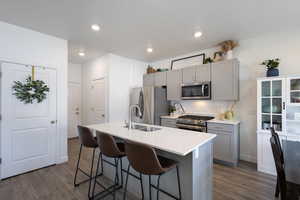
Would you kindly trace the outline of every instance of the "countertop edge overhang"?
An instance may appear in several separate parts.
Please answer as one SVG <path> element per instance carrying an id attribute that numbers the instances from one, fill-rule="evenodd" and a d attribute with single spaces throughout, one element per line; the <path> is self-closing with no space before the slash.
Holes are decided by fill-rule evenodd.
<path id="1" fill-rule="evenodd" d="M 214 139 L 217 136 L 214 134 L 185 130 L 181 129 L 158 126 L 151 125 L 138 123 L 134 123 L 137 124 L 161 128 L 161 130 L 151 132 L 147 132 L 135 129 L 131 129 L 125 128 L 124 123 L 105 123 L 101 124 L 96 124 L 84 126 L 92 130 L 99 131 L 122 139 L 140 143 L 145 144 L 157 149 L 182 156 L 185 156 Z"/>

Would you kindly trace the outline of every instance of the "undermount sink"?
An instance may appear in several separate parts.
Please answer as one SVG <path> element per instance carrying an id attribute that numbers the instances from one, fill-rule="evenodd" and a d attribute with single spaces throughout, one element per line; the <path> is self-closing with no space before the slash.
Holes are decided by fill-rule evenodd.
<path id="1" fill-rule="evenodd" d="M 135 129 L 147 132 L 151 132 L 161 130 L 161 128 L 160 128 L 149 126 L 134 124 L 132 125 L 132 129 Z M 128 124 L 127 126 L 124 127 L 128 128 Z"/>

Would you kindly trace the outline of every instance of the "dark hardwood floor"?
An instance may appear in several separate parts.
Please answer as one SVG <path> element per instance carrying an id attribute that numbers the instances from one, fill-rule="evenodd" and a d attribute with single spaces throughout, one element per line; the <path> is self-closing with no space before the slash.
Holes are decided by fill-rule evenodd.
<path id="1" fill-rule="evenodd" d="M 79 144 L 77 139 L 69 140 L 69 162 L 64 164 L 48 167 L 1 181 L 0 182 L 0 200 L 35 200 L 39 199 L 46 200 L 81 200 L 88 199 L 87 196 L 88 184 L 84 184 L 76 188 L 73 187 L 73 179 L 79 148 Z M 269 200 L 274 198 L 275 177 L 260 173 L 255 170 L 255 165 L 245 162 L 241 162 L 239 166 L 236 168 L 227 167 L 216 164 L 214 166 L 214 200 Z M 83 169 L 89 169 L 89 163 L 91 156 L 91 152 L 85 150 L 83 153 L 81 165 Z M 119 191 L 117 199 L 122 199 L 122 191 Z M 106 179 L 101 178 L 101 181 L 108 183 Z M 128 199 L 133 200 L 137 198 L 130 196 Z M 80 175 L 78 179 L 86 177 Z M 105 199 L 112 199 L 112 197 L 108 197 Z"/>

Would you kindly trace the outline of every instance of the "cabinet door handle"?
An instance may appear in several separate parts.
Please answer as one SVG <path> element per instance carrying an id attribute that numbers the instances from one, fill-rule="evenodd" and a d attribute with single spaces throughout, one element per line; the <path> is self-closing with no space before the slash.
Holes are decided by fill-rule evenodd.
<path id="1" fill-rule="evenodd" d="M 285 102 L 283 102 L 283 110 L 285 110 Z"/>

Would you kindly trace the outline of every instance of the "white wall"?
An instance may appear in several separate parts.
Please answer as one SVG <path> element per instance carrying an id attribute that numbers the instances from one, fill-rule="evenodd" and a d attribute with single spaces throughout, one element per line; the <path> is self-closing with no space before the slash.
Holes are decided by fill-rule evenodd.
<path id="1" fill-rule="evenodd" d="M 240 147 L 241 159 L 256 162 L 257 153 L 256 128 L 256 80 L 259 77 L 265 77 L 265 68 L 259 64 L 264 60 L 278 57 L 282 60 L 279 69 L 281 75 L 291 75 L 300 74 L 300 61 L 299 57 L 300 51 L 300 30 L 290 30 L 290 31 L 271 33 L 258 37 L 245 40 L 239 41 L 240 45 L 235 49 L 234 54 L 240 61 L 240 100 L 235 107 L 236 117 L 241 120 Z M 184 101 L 183 104 L 188 112 L 194 112 L 218 114 L 228 108 L 233 102 L 192 101 Z M 152 63 L 156 67 L 169 67 L 172 59 L 167 59 L 165 60 Z M 212 52 L 216 50 L 216 48 L 204 50 L 210 56 L 212 56 Z M 194 52 L 188 55 L 196 54 L 200 52 Z M 184 55 L 178 57 L 184 57 Z"/>
<path id="2" fill-rule="evenodd" d="M 68 63 L 68 82 L 71 83 L 76 83 L 81 84 L 82 82 L 82 65 L 80 64 Z"/>
<path id="3" fill-rule="evenodd" d="M 108 54 L 102 57 L 83 64 L 83 107 L 84 112 L 83 121 L 85 123 L 89 123 L 87 122 L 88 116 L 88 106 L 89 90 L 88 86 L 92 79 L 106 78 L 106 121 L 111 122 L 122 121 L 127 120 L 128 116 L 128 112 L 130 88 L 135 87 L 142 87 L 142 77 L 146 70 L 147 64 L 136 60 L 126 58 L 111 54 Z"/>
<path id="4" fill-rule="evenodd" d="M 67 161 L 68 157 L 67 152 L 67 76 L 68 54 L 68 45 L 66 40 L 61 39 L 23 28 L 5 23 L 0 22 L 0 60 L 20 63 L 25 64 L 49 67 L 57 68 L 57 82 L 59 87 L 57 89 L 58 100 L 57 104 L 58 128 L 58 133 L 59 137 L 58 140 L 59 150 L 57 154 L 57 163 Z"/>
<path id="5" fill-rule="evenodd" d="M 130 89 L 134 87 L 142 87 L 143 78 L 142 80 L 143 75 L 146 71 L 147 64 L 142 62 L 110 54 L 109 77 L 109 121 L 112 122 L 128 120 L 128 113 L 130 93 Z"/>

